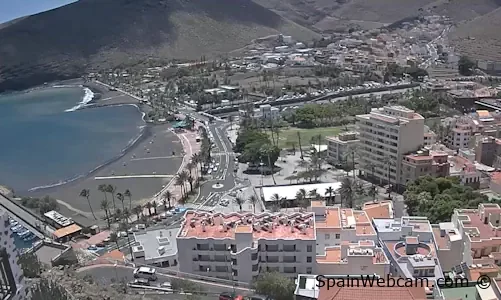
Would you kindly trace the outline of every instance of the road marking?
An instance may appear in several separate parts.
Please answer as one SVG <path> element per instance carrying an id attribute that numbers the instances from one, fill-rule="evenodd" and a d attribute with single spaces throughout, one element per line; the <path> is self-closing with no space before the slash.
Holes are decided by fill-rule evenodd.
<path id="1" fill-rule="evenodd" d="M 95 180 L 117 179 L 137 178 L 171 178 L 175 176 L 176 175 L 157 175 L 151 174 L 153 175 L 133 175 L 113 176 L 103 176 L 95 177 Z"/>
<path id="2" fill-rule="evenodd" d="M 175 155 L 173 156 L 169 156 L 157 157 L 153 157 L 137 158 L 131 159 L 131 161 L 135 161 L 148 160 L 165 159 L 176 158 L 181 158 L 184 156 L 179 155 Z"/>

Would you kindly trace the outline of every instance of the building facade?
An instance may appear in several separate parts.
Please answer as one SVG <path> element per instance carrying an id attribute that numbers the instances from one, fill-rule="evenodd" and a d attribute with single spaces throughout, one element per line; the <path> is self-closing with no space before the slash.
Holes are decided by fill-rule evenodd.
<path id="1" fill-rule="evenodd" d="M 332 163 L 339 164 L 351 159 L 347 157 L 349 154 L 350 147 L 353 147 L 357 145 L 359 141 L 358 138 L 358 132 L 345 132 L 333 137 L 326 137 L 328 145 L 327 154 L 327 160 Z"/>
<path id="2" fill-rule="evenodd" d="M 313 213 L 272 214 L 264 213 L 259 215 L 231 213 L 226 215 L 217 213 L 213 214 L 188 211 L 185 216 L 183 224 L 177 238 L 177 248 L 183 250 L 178 252 L 179 270 L 183 272 L 215 277 L 240 282 L 251 283 L 261 272 L 276 271 L 290 278 L 294 278 L 300 273 L 314 273 L 316 246 Z"/>
<path id="3" fill-rule="evenodd" d="M 388 176 L 392 184 L 397 184 L 401 182 L 401 161 L 404 155 L 419 150 L 424 144 L 424 118 L 420 115 L 411 110 L 401 106 L 386 106 L 379 109 L 374 109 L 368 114 L 356 116 L 360 132 L 359 138 L 360 142 L 360 165 L 359 169 L 364 172 L 367 176 L 372 177 L 382 183 L 388 183 Z"/>
<path id="4" fill-rule="evenodd" d="M 0 241 L 3 241 L 0 245 L 0 300 L 17 300 L 26 299 L 26 292 L 24 279 L 22 270 L 17 262 L 18 258 L 18 252 L 13 239 L 10 228 L 13 221 L 9 217 L 6 211 L 5 211 L 0 208 Z"/>
<path id="5" fill-rule="evenodd" d="M 439 152 L 423 149 L 415 153 L 404 156 L 402 162 L 402 166 L 401 184 L 405 185 L 418 179 L 419 177 L 429 175 L 435 177 L 445 177 L 449 175 L 450 167 L 448 160 L 448 154 L 444 152 Z"/>

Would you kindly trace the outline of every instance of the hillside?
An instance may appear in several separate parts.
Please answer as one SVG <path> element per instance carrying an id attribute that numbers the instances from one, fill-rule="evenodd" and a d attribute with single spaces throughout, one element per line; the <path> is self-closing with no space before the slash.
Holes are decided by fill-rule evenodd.
<path id="1" fill-rule="evenodd" d="M 20 89 L 49 81 L 79 76 L 88 70 L 109 67 L 126 62 L 154 58 L 198 58 L 202 55 L 208 56 L 229 51 L 247 45 L 252 39 L 273 34 L 282 33 L 290 35 L 300 40 L 308 40 L 317 36 L 314 32 L 296 24 L 249 0 L 81 0 L 75 3 L 53 10 L 28 17 L 0 29 L 0 91 Z"/>
<path id="2" fill-rule="evenodd" d="M 474 59 L 501 61 L 501 34 L 500 30 L 501 26 L 501 8 L 499 8 L 485 15 L 476 18 L 459 26 L 451 35 L 451 41 L 461 53 L 469 56 Z"/>

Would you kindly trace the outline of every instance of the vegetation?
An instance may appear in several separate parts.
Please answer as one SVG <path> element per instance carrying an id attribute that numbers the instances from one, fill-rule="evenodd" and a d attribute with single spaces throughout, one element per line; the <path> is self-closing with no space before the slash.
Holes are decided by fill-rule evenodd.
<path id="1" fill-rule="evenodd" d="M 474 68 L 476 67 L 476 63 L 466 56 L 461 56 L 458 62 L 458 70 L 461 75 L 465 76 L 469 76 L 474 74 Z"/>
<path id="2" fill-rule="evenodd" d="M 458 178 L 454 177 L 442 178 L 436 178 L 425 176 L 418 179 L 412 183 L 407 185 L 407 189 L 404 195 L 404 200 L 407 207 L 408 214 L 412 216 L 427 216 L 431 223 L 436 223 L 449 221 L 453 213 L 454 209 L 465 208 L 477 208 L 480 203 L 489 202 L 488 197 L 476 191 L 469 187 L 461 185 Z M 499 203 L 499 200 L 494 201 Z"/>
<path id="3" fill-rule="evenodd" d="M 19 255 L 18 259 L 18 263 L 23 271 L 24 276 L 28 278 L 38 278 L 43 270 L 43 266 L 34 252 L 29 251 Z"/>
<path id="4" fill-rule="evenodd" d="M 32 209 L 38 210 L 39 213 L 43 215 L 47 212 L 54 210 L 58 210 L 59 206 L 56 200 L 57 199 L 52 198 L 48 196 L 42 197 L 44 198 L 25 197 L 21 199 L 21 204 L 26 207 Z"/>
<path id="5" fill-rule="evenodd" d="M 343 127 L 327 127 L 306 129 L 290 127 L 292 128 L 280 129 L 280 135 L 278 141 L 278 148 L 283 149 L 287 148 L 294 149 L 299 146 L 298 133 L 300 134 L 301 138 L 301 146 L 309 146 L 312 144 L 325 144 L 325 137 L 338 135 L 339 133 L 343 131 Z"/>
<path id="6" fill-rule="evenodd" d="M 30 289 L 31 295 L 31 299 L 38 300 L 71 300 L 73 299 L 67 291 L 55 281 L 50 280 L 43 278 L 36 282 Z"/>
<path id="7" fill-rule="evenodd" d="M 265 295 L 275 300 L 287 300 L 294 299 L 295 284 L 293 280 L 289 279 L 278 273 L 274 272 L 267 272 L 265 273 L 261 273 L 258 277 L 253 283 L 254 288 L 257 294 Z"/>
<path id="8" fill-rule="evenodd" d="M 278 158 L 280 153 L 280 148 L 277 147 L 275 139 L 271 140 L 267 133 L 263 132 L 260 128 L 242 126 L 234 147 L 234 151 L 241 154 L 239 158 L 240 162 L 249 163 L 253 166 L 257 166 L 261 164 L 266 165 L 270 170 L 274 165 Z"/>
<path id="9" fill-rule="evenodd" d="M 171 282 L 171 286 L 173 290 L 179 292 L 192 293 L 198 295 L 202 295 L 206 294 L 204 287 L 198 284 L 188 280 L 178 279 L 172 279 Z"/>
<path id="10" fill-rule="evenodd" d="M 401 78 L 405 76 L 405 74 L 409 75 L 412 79 L 419 81 L 423 81 L 421 80 L 426 76 L 428 76 L 428 72 L 424 69 L 417 67 L 404 67 L 400 66 L 395 63 L 388 65 L 386 72 L 384 75 L 384 81 L 390 81 L 390 78 L 393 77 Z"/>

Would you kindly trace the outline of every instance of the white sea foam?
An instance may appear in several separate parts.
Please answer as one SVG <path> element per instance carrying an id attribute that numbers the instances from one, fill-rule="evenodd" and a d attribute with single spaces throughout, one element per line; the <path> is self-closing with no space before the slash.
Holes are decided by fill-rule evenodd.
<path id="1" fill-rule="evenodd" d="M 75 106 L 69 109 L 65 110 L 65 112 L 71 112 L 75 111 L 84 107 L 91 102 L 94 98 L 94 93 L 88 88 L 84 87 L 84 91 L 85 93 L 83 98 L 81 102 L 80 102 Z"/>

